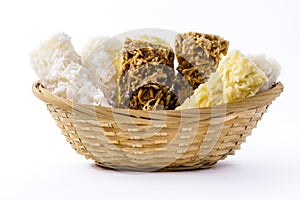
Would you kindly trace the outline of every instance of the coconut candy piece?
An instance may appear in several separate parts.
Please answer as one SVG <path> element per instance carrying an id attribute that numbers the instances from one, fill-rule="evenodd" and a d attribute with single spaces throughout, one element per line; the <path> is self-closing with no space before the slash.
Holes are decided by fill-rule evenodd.
<path id="1" fill-rule="evenodd" d="M 119 107 L 122 108 L 130 108 L 129 100 L 134 99 L 132 95 L 137 95 L 136 91 L 142 86 L 144 90 L 151 89 L 143 86 L 149 84 L 155 84 L 164 87 L 171 88 L 175 76 L 174 69 L 174 54 L 171 48 L 161 45 L 151 43 L 146 41 L 126 39 L 124 45 L 122 65 L 122 72 L 119 81 L 120 98 Z M 142 91 L 146 94 L 147 94 L 147 91 Z"/>
<path id="2" fill-rule="evenodd" d="M 228 50 L 229 42 L 220 37 L 216 35 L 193 32 L 187 32 L 189 33 L 177 34 L 175 41 L 175 51 L 179 65 L 178 64 L 177 71 L 179 72 L 176 77 L 174 83 L 174 90 L 181 103 L 183 101 L 193 93 L 192 91 L 197 88 L 201 84 L 205 83 L 209 78 L 211 73 L 215 72 L 223 55 L 226 55 Z M 186 81 L 182 80 L 185 79 Z"/>
<path id="3" fill-rule="evenodd" d="M 132 94 L 129 104 L 129 109 L 146 110 L 148 111 L 153 110 L 173 110 L 178 106 L 180 105 L 178 100 L 173 92 L 169 90 L 168 86 L 164 86 L 157 84 L 147 84 L 143 86 L 134 91 L 133 96 Z"/>

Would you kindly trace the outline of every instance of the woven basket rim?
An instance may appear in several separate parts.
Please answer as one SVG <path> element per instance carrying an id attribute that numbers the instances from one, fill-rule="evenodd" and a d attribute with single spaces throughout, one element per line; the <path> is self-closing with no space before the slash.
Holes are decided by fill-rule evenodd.
<path id="1" fill-rule="evenodd" d="M 148 118 L 150 111 L 151 115 L 155 114 L 162 115 L 177 115 L 183 112 L 186 114 L 191 113 L 204 113 L 211 114 L 213 110 L 224 110 L 226 107 L 227 112 L 239 110 L 243 110 L 258 107 L 264 105 L 271 100 L 266 100 L 266 102 L 260 101 L 268 96 L 268 98 L 273 100 L 280 95 L 284 88 L 283 84 L 281 82 L 277 82 L 272 88 L 266 91 L 247 98 L 243 100 L 230 103 L 222 104 L 217 106 L 202 108 L 193 108 L 181 110 L 169 110 L 149 111 L 128 109 L 120 108 L 113 108 L 101 106 L 97 106 L 82 104 L 80 104 L 53 94 L 44 87 L 41 83 L 41 81 L 36 81 L 32 86 L 32 91 L 35 96 L 39 99 L 43 101 L 47 104 L 51 104 L 68 111 L 76 110 L 83 114 L 92 115 L 96 112 L 110 117 L 112 112 L 120 114 L 124 113 L 124 115 L 136 116 L 140 117 L 147 116 Z"/>

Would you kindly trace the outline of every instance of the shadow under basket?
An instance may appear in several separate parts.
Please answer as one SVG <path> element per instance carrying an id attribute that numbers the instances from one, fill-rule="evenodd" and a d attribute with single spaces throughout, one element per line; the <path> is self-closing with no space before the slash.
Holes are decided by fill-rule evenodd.
<path id="1" fill-rule="evenodd" d="M 241 101 L 208 108 L 180 110 L 156 111 L 146 111 L 126 109 L 120 109 L 97 106 L 82 105 L 54 95 L 45 89 L 39 81 L 33 84 L 33 92 L 35 96 L 45 102 L 49 111 L 69 143 L 76 152 L 86 157 L 95 161 L 97 165 L 120 170 L 149 171 L 172 171 L 209 168 L 213 166 L 220 160 L 224 159 L 229 155 L 234 155 L 235 152 L 251 133 L 252 129 L 256 127 L 258 122 L 267 111 L 268 107 L 283 90 L 283 85 L 279 81 L 274 87 L 267 91 Z"/>

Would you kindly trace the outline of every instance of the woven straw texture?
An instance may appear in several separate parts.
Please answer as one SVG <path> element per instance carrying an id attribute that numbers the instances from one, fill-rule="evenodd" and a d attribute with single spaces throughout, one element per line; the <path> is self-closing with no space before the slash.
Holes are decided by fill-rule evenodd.
<path id="1" fill-rule="evenodd" d="M 207 168 L 214 166 L 218 161 L 227 157 L 227 155 L 234 155 L 235 152 L 251 133 L 252 129 L 256 127 L 258 122 L 267 111 L 268 107 L 283 90 L 283 84 L 277 83 L 272 89 L 241 101 L 208 108 L 182 110 L 155 111 L 150 112 L 138 110 L 107 108 L 108 107 L 82 105 L 54 95 L 48 91 L 38 82 L 33 84 L 33 93 L 37 97 L 45 102 L 49 111 L 69 143 L 76 152 L 83 155 L 88 159 L 93 159 L 100 166 L 122 170 L 153 171 L 171 171 Z"/>

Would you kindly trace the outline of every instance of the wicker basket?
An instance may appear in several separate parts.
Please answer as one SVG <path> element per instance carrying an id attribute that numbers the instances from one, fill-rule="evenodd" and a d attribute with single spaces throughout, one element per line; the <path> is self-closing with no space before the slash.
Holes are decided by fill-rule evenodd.
<path id="1" fill-rule="evenodd" d="M 283 90 L 283 85 L 279 82 L 271 89 L 266 92 L 258 94 L 245 100 L 209 108 L 183 110 L 181 111 L 154 111 L 150 112 L 137 110 L 106 108 L 108 107 L 97 107 L 78 104 L 63 98 L 53 95 L 42 86 L 39 81 L 33 84 L 33 91 L 34 95 L 46 103 L 47 107 L 63 134 L 76 152 L 83 155 L 88 159 L 93 159 L 100 166 L 122 170 L 155 171 L 167 171 L 209 168 L 213 166 L 219 161 L 234 153 L 251 133 L 252 129 L 256 127 L 257 123 L 267 111 L 268 107 L 276 97 L 278 97 Z"/>

